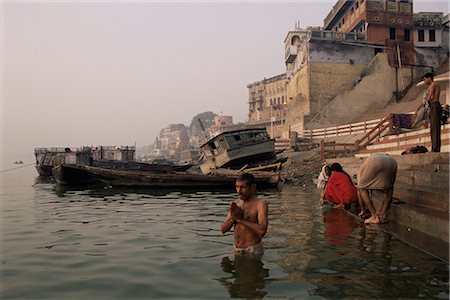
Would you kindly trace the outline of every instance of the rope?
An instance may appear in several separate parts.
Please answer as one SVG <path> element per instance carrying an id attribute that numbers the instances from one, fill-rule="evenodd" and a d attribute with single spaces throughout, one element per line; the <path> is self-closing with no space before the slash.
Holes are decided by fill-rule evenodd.
<path id="1" fill-rule="evenodd" d="M 36 163 L 30 163 L 28 164 L 27 164 L 17 167 L 9 169 L 1 170 L 0 173 L 8 172 L 11 171 L 22 168 L 30 166 L 30 165 L 34 165 Z"/>

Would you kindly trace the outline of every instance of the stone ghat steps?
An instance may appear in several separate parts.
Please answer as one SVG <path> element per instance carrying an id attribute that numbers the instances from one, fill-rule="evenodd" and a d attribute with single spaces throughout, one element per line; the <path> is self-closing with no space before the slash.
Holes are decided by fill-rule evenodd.
<path id="1" fill-rule="evenodd" d="M 394 200 L 388 215 L 389 223 L 395 223 L 425 234 L 448 243 L 449 239 L 449 153 L 425 153 L 423 154 L 397 155 L 391 155 L 397 162 L 398 166 L 396 182 L 394 188 Z M 343 158 L 328 159 L 327 163 L 339 162 L 350 176 L 357 174 L 359 168 L 364 159 L 360 157 L 347 157 Z M 383 194 L 379 192 L 374 192 L 374 202 L 376 207 L 380 208 L 383 198 Z"/>
<path id="2" fill-rule="evenodd" d="M 396 184 L 394 189 L 394 193 L 395 197 L 402 201 L 406 201 L 422 207 L 436 209 L 445 211 L 449 211 L 449 196 L 448 189 L 444 190 L 443 188 L 439 189 L 432 189 L 426 186 L 422 186 L 420 187 L 411 185 L 403 184 Z"/>
<path id="3" fill-rule="evenodd" d="M 425 146 L 430 152 L 431 146 L 430 129 L 423 129 L 421 130 L 395 135 L 386 136 L 373 143 L 366 148 L 355 155 L 357 157 L 366 157 L 372 154 L 383 153 L 393 155 L 399 155 L 409 147 L 414 147 L 418 145 Z M 450 152 L 450 124 L 447 124 L 441 127 L 441 152 Z"/>
<path id="4" fill-rule="evenodd" d="M 447 262 L 449 261 L 449 244 L 443 240 L 433 237 L 422 232 L 400 224 L 393 222 L 389 222 L 381 225 L 381 228 L 386 232 L 408 244 L 425 252 L 429 254 L 439 258 Z"/>
<path id="5" fill-rule="evenodd" d="M 391 222 L 395 222 L 402 225 L 422 232 L 448 243 L 449 241 L 449 215 L 446 211 L 415 205 L 411 203 L 404 203 L 406 204 L 391 205 L 388 218 Z"/>

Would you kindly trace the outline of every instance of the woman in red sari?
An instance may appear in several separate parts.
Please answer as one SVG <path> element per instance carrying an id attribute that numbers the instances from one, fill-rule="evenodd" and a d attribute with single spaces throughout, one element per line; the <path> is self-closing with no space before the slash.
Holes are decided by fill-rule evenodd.
<path id="1" fill-rule="evenodd" d="M 335 204 L 334 208 L 343 208 L 347 205 L 354 203 L 358 201 L 357 190 L 350 177 L 347 173 L 343 170 L 341 165 L 337 163 L 333 163 L 331 166 L 331 170 L 332 172 L 330 177 L 325 188 L 323 199 L 333 202 Z"/>

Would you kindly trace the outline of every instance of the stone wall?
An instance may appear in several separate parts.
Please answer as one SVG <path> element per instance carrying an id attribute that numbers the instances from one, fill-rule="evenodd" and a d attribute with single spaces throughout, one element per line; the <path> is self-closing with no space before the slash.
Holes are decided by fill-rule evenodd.
<path id="1" fill-rule="evenodd" d="M 353 81 L 353 86 L 349 87 L 334 97 L 329 103 L 322 107 L 319 116 L 310 115 L 315 119 L 305 120 L 305 127 L 310 128 L 318 128 L 342 124 L 350 123 L 356 118 L 370 109 L 382 107 L 388 104 L 397 90 L 397 82 L 395 68 L 391 68 L 388 63 L 388 59 L 386 53 L 379 53 L 375 58 L 372 63 L 362 69 L 357 79 Z M 399 72 L 398 77 L 404 77 L 403 82 L 405 85 L 411 81 L 407 78 L 411 71 L 403 68 L 404 76 Z"/>

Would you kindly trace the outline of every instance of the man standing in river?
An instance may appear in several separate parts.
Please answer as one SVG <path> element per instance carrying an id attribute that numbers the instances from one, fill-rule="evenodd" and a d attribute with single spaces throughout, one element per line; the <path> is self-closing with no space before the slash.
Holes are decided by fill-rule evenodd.
<path id="1" fill-rule="evenodd" d="M 227 215 L 221 227 L 222 234 L 226 233 L 234 226 L 234 250 L 236 254 L 247 254 L 262 255 L 264 251 L 262 241 L 262 237 L 266 234 L 268 223 L 268 202 L 257 198 L 256 193 L 256 184 L 254 176 L 249 173 L 243 173 L 237 178 L 235 187 L 239 197 L 237 201 L 232 201 Z"/>

